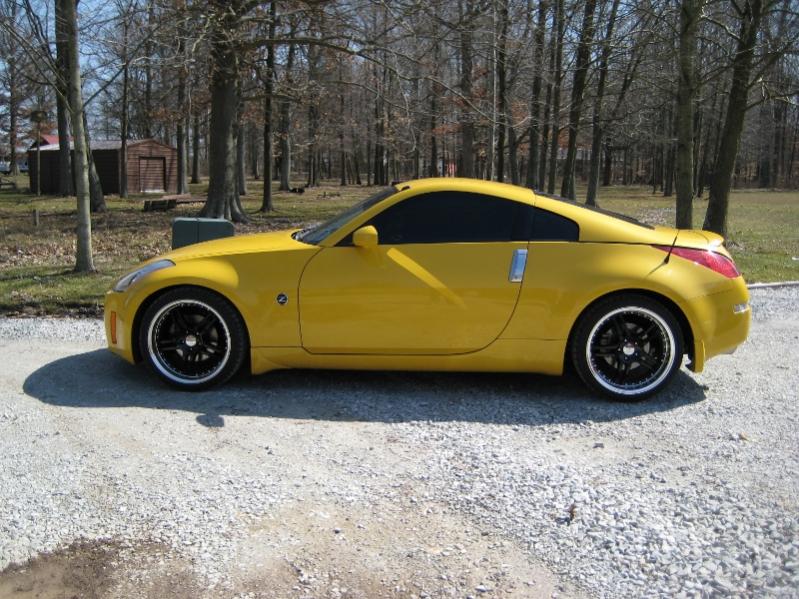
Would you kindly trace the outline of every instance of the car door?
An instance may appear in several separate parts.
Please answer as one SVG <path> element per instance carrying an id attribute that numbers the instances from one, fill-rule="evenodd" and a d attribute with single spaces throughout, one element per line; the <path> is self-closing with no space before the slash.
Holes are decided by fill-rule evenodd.
<path id="1" fill-rule="evenodd" d="M 300 321 L 303 346 L 312 353 L 387 354 L 453 354 L 471 352 L 485 347 L 498 337 L 509 320 L 518 299 L 533 215 L 533 206 L 488 195 L 459 192 L 435 192 L 413 196 L 389 207 L 367 222 L 378 230 L 379 244 L 373 248 L 353 247 L 350 234 L 334 247 L 324 248 L 309 261 L 300 281 Z"/>

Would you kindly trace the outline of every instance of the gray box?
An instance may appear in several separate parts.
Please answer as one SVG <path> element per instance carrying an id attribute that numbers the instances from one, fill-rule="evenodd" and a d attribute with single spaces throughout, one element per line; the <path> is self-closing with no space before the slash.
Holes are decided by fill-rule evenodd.
<path id="1" fill-rule="evenodd" d="M 172 226 L 172 248 L 174 249 L 188 245 L 210 240 L 234 236 L 234 228 L 233 223 L 225 219 L 201 218 L 188 218 L 183 217 L 173 219 Z"/>

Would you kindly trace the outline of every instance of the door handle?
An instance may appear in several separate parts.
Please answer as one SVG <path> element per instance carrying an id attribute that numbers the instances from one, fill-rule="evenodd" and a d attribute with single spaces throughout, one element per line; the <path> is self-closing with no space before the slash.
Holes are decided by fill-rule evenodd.
<path id="1" fill-rule="evenodd" d="M 509 282 L 519 283 L 522 282 L 526 265 L 528 250 L 526 249 L 516 249 L 513 254 L 509 274 Z"/>

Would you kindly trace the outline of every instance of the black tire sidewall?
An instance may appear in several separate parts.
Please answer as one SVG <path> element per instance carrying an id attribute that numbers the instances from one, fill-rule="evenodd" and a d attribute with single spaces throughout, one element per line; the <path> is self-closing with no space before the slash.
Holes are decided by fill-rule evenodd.
<path id="1" fill-rule="evenodd" d="M 162 381 L 175 388 L 190 391 L 200 391 L 224 383 L 232 377 L 242 368 L 248 349 L 248 337 L 246 328 L 240 315 L 227 299 L 215 292 L 204 288 L 184 286 L 171 289 L 158 296 L 147 308 L 141 320 L 137 335 L 141 355 L 148 366 Z M 230 349 L 230 354 L 224 367 L 210 379 L 200 383 L 180 382 L 165 376 L 159 369 L 155 362 L 156 358 L 150 352 L 148 336 L 152 321 L 163 307 L 180 300 L 188 300 L 206 304 L 219 314 L 228 329 Z"/>
<path id="2" fill-rule="evenodd" d="M 656 300 L 641 294 L 629 293 L 611 296 L 600 300 L 586 310 L 580 319 L 573 335 L 571 346 L 572 363 L 581 379 L 587 387 L 596 392 L 617 401 L 632 402 L 639 401 L 659 392 L 668 384 L 681 366 L 684 349 L 682 330 L 672 311 Z M 586 346 L 589 341 L 589 336 L 595 325 L 609 313 L 617 309 L 630 306 L 643 308 L 655 313 L 663 320 L 670 331 L 674 340 L 672 351 L 674 355 L 673 363 L 659 384 L 647 391 L 631 395 L 614 392 L 597 381 L 589 366 L 586 356 Z"/>

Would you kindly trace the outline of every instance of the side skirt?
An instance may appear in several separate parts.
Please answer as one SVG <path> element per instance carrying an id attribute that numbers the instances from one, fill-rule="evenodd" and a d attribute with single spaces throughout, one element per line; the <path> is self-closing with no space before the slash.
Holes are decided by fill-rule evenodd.
<path id="1" fill-rule="evenodd" d="M 484 349 L 473 353 L 454 355 L 375 355 L 353 354 L 312 354 L 299 347 L 259 347 L 251 349 L 252 374 L 258 374 L 278 369 L 293 368 L 320 369 L 435 371 L 529 372 L 554 375 L 562 375 L 566 340 L 539 340 L 499 339 Z"/>

